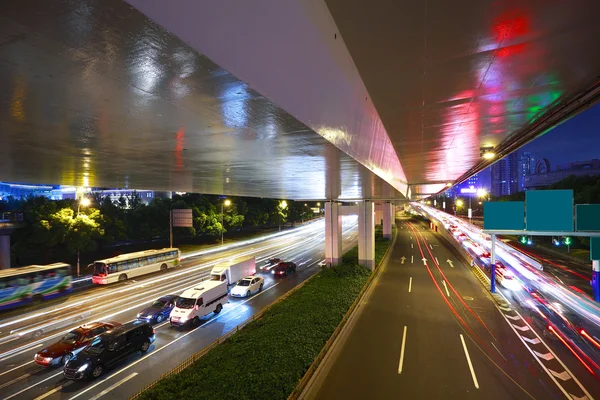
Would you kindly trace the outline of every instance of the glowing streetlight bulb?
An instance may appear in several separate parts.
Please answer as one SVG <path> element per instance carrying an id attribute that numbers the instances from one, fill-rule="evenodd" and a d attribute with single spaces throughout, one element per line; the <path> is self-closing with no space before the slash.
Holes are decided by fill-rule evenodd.
<path id="1" fill-rule="evenodd" d="M 90 199 L 85 197 L 84 197 L 80 199 L 80 204 L 82 207 L 86 207 L 90 205 L 91 203 Z"/>
<path id="2" fill-rule="evenodd" d="M 225 207 L 226 206 L 230 206 L 231 205 L 231 201 L 228 199 L 227 198 L 224 202 Z"/>

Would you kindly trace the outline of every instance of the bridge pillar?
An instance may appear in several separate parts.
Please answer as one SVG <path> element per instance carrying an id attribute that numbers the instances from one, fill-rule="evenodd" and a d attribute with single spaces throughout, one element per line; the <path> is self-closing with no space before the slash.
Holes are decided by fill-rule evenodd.
<path id="1" fill-rule="evenodd" d="M 375 225 L 380 225 L 382 224 L 383 212 L 381 209 L 376 209 L 379 207 L 376 207 L 375 212 Z M 385 207 L 385 204 L 382 206 Z"/>
<path id="2" fill-rule="evenodd" d="M 338 264 L 342 254 L 342 215 L 340 212 L 340 207 L 338 203 L 332 202 L 325 202 L 325 258 L 326 263 L 333 266 Z"/>
<path id="3" fill-rule="evenodd" d="M 383 237 L 387 239 L 391 239 L 392 235 L 392 227 L 394 223 L 393 205 L 387 202 L 383 204 L 383 208 L 382 212 L 383 216 Z"/>
<path id="4" fill-rule="evenodd" d="M 10 250 L 10 234 L 0 234 L 0 269 L 7 269 L 11 267 L 10 263 L 11 259 Z"/>
<path id="5" fill-rule="evenodd" d="M 374 203 L 371 201 L 365 201 L 358 204 L 358 258 L 359 264 L 372 270 L 375 268 L 375 262 L 374 258 L 375 254 L 375 231 L 374 208 Z"/>

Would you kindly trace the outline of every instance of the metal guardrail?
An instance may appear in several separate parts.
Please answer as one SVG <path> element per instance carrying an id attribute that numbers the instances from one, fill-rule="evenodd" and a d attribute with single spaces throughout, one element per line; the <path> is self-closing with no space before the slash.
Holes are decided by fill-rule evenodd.
<path id="1" fill-rule="evenodd" d="M 171 370 L 164 374 L 147 386 L 130 397 L 129 400 L 135 400 L 139 399 L 143 392 L 149 390 L 158 384 L 159 381 L 169 377 L 180 373 L 197 361 L 215 347 L 220 344 L 226 341 L 229 337 L 238 332 L 252 322 L 259 319 L 272 307 L 285 299 L 309 282 L 319 274 L 315 274 L 310 277 L 283 295 L 274 302 L 250 318 L 236 326 L 236 327 L 218 338 L 202 350 L 194 354 L 190 357 Z"/>
<path id="2" fill-rule="evenodd" d="M 380 272 L 381 268 L 379 266 L 387 256 L 392 247 L 393 241 L 390 241 L 390 244 L 387 249 L 380 262 L 375 269 L 375 271 L 369 278 L 344 316 L 313 362 L 309 367 L 302 378 L 289 396 L 287 400 L 295 400 L 299 398 L 312 378 L 314 374 L 334 343 L 350 317 L 355 310 L 373 281 Z"/>

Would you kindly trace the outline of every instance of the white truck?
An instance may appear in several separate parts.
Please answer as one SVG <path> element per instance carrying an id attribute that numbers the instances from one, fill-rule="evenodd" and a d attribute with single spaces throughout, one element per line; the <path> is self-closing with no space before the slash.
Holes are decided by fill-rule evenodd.
<path id="1" fill-rule="evenodd" d="M 245 277 L 256 273 L 256 267 L 255 256 L 252 257 L 234 260 L 216 265 L 211 272 L 211 281 L 223 281 L 227 283 L 227 285 L 232 285 L 236 283 L 241 279 Z"/>
<path id="2" fill-rule="evenodd" d="M 180 297 L 175 301 L 175 306 L 170 315 L 170 324 L 173 326 L 183 326 L 189 323 L 194 327 L 200 325 L 200 319 L 212 312 L 216 314 L 220 313 L 227 300 L 228 291 L 226 282 L 208 280 L 199 283 L 194 288 L 184 291 Z"/>

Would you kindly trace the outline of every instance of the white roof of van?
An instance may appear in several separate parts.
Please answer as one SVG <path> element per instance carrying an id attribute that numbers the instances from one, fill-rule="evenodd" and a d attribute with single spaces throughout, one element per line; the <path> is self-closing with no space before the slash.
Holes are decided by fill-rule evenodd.
<path id="1" fill-rule="evenodd" d="M 226 285 L 225 281 L 215 281 L 207 280 L 198 283 L 195 287 L 184 291 L 180 296 L 184 298 L 191 298 L 195 299 L 199 297 L 208 290 L 209 290 L 222 285 Z"/>

